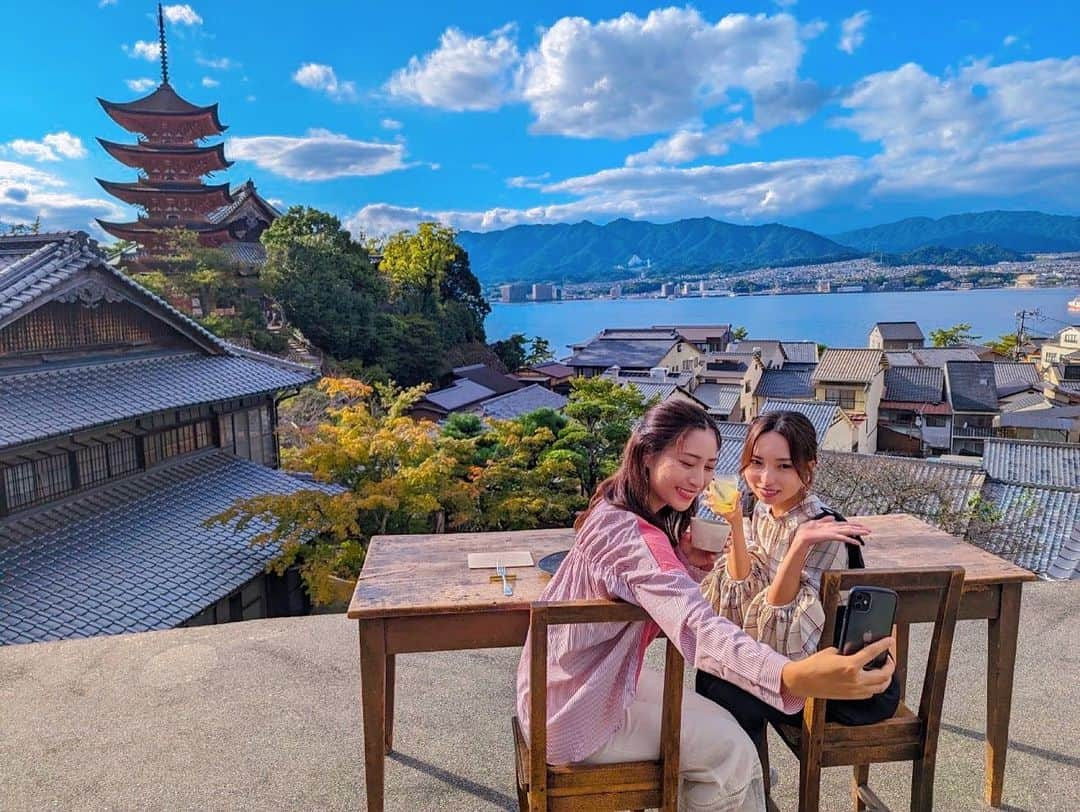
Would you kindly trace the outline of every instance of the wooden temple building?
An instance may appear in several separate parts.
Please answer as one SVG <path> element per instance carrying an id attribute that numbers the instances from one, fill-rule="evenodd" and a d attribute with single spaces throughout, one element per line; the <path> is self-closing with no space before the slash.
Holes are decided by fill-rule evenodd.
<path id="1" fill-rule="evenodd" d="M 223 142 L 206 143 L 228 129 L 220 121 L 217 103 L 201 107 L 182 98 L 169 83 L 164 21 L 160 4 L 158 11 L 162 82 L 150 95 L 126 103 L 97 99 L 105 111 L 122 129 L 136 135 L 136 143 L 120 143 L 99 138 L 100 145 L 117 161 L 140 172 L 135 182 L 97 181 L 108 194 L 143 211 L 135 221 L 120 223 L 98 220 L 100 226 L 113 237 L 138 244 L 135 262 L 146 267 L 162 267 L 161 259 L 168 251 L 166 231 L 180 227 L 195 232 L 201 245 L 224 249 L 234 260 L 242 275 L 256 274 L 266 258 L 258 237 L 280 213 L 259 195 L 252 180 L 232 190 L 227 182 L 207 183 L 206 178 L 229 168 L 233 163 L 226 159 Z"/>
<path id="2" fill-rule="evenodd" d="M 0 645 L 166 628 L 306 612 L 306 600 L 295 572 L 282 577 L 264 571 L 275 550 L 249 544 L 265 527 L 256 521 L 244 529 L 205 523 L 241 497 L 326 487 L 278 471 L 277 425 L 279 400 L 319 378 L 311 368 L 241 349 L 218 338 L 113 267 L 84 232 L 0 237 Z"/>

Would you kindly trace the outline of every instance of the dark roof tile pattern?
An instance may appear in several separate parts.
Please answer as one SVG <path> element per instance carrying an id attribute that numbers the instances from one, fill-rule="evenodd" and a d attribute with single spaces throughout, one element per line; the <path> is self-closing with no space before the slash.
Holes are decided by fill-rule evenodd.
<path id="1" fill-rule="evenodd" d="M 10 518 L 0 525 L 0 645 L 173 628 L 258 575 L 275 551 L 268 547 L 251 548 L 249 540 L 267 528 L 257 520 L 240 532 L 229 526 L 205 527 L 202 522 L 229 507 L 237 498 L 326 487 L 304 483 L 283 473 L 216 451 L 199 454 L 68 501 L 26 519 Z"/>
<path id="2" fill-rule="evenodd" d="M 882 369 L 883 351 L 874 349 L 831 348 L 826 350 L 815 370 L 813 377 L 814 382 L 860 383 L 869 384 Z"/>
<path id="3" fill-rule="evenodd" d="M 304 386 L 318 379 L 318 373 L 300 366 L 236 355 L 209 356 L 194 352 L 65 367 L 39 372 L 0 375 L 0 448 L 75 432 L 160 411 L 186 407 Z"/>
<path id="4" fill-rule="evenodd" d="M 942 403 L 944 398 L 944 374 L 942 369 L 936 367 L 916 366 L 896 366 L 887 369 L 885 375 L 885 400 L 890 401 L 928 403 Z"/>
<path id="5" fill-rule="evenodd" d="M 878 331 L 884 340 L 903 341 L 923 341 L 924 335 L 916 322 L 912 321 L 903 321 L 901 322 L 877 322 L 874 326 Z"/>
<path id="6" fill-rule="evenodd" d="M 977 542 L 984 548 L 1044 577 L 1080 580 L 1080 490 L 1038 487 L 989 481 L 983 495 L 1001 511 L 1001 519 Z"/>
<path id="7" fill-rule="evenodd" d="M 842 420 L 843 412 L 836 404 L 824 402 L 803 402 L 779 399 L 768 398 L 759 411 L 763 415 L 777 411 L 792 411 L 801 413 L 808 418 L 814 427 L 818 442 L 823 442 L 829 430 L 838 420 Z"/>
<path id="8" fill-rule="evenodd" d="M 564 408 L 568 401 L 566 397 L 538 384 L 534 384 L 490 399 L 482 403 L 480 408 L 484 416 L 502 420 L 511 420 L 543 408 L 558 410 Z"/>
<path id="9" fill-rule="evenodd" d="M 786 398 L 802 398 L 809 399 L 814 397 L 814 387 L 812 381 L 815 365 L 805 364 L 786 364 L 782 369 L 770 369 L 763 371 L 754 394 L 758 396 Z"/>
<path id="10" fill-rule="evenodd" d="M 451 411 L 475 404 L 492 397 L 496 395 L 496 391 L 464 378 L 455 381 L 451 386 L 428 393 L 423 399 L 430 402 L 447 411 Z"/>
<path id="11" fill-rule="evenodd" d="M 998 412 L 999 406 L 993 363 L 973 361 L 947 361 L 945 367 L 946 379 L 950 402 L 955 412 Z"/>
<path id="12" fill-rule="evenodd" d="M 1032 388 L 1042 380 L 1034 363 L 1013 363 L 995 362 L 993 366 L 995 383 L 999 397 L 1003 397 Z"/>
<path id="13" fill-rule="evenodd" d="M 475 364 L 453 368 L 453 373 L 459 378 L 463 378 L 485 387 L 500 395 L 520 389 L 523 385 L 518 381 L 484 364 Z"/>
<path id="14" fill-rule="evenodd" d="M 819 359 L 818 348 L 816 343 L 811 341 L 782 341 L 781 346 L 787 358 L 786 367 L 792 363 L 801 363 L 816 364 Z"/>
<path id="15" fill-rule="evenodd" d="M 739 405 L 742 390 L 741 386 L 733 384 L 720 384 L 702 383 L 692 392 L 696 398 L 705 404 L 709 411 L 725 415 L 731 414 Z"/>
<path id="16" fill-rule="evenodd" d="M 610 338 L 595 339 L 579 349 L 566 363 L 572 367 L 597 367 L 605 368 L 614 367 L 645 369 L 658 365 L 664 357 L 678 341 L 677 337 L 655 338 L 614 339 Z"/>

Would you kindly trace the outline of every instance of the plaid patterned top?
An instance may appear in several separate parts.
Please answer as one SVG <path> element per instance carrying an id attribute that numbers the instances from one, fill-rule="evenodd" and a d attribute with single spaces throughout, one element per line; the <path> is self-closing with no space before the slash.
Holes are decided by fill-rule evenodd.
<path id="1" fill-rule="evenodd" d="M 758 502 L 753 511 L 747 543 L 751 571 L 744 580 L 730 578 L 726 566 L 726 555 L 719 557 L 714 568 L 702 581 L 702 591 L 717 613 L 737 623 L 752 637 L 791 659 L 801 659 L 816 652 L 824 622 L 824 612 L 819 599 L 819 590 L 823 571 L 844 565 L 845 544 L 836 542 L 815 545 L 808 554 L 802 573 L 799 591 L 791 602 L 782 606 L 773 606 L 766 599 L 767 592 L 799 526 L 820 513 L 824 504 L 812 494 L 779 518 L 775 518 L 765 504 Z"/>
<path id="2" fill-rule="evenodd" d="M 789 714 L 800 709 L 804 700 L 781 692 L 781 672 L 788 659 L 759 643 L 728 620 L 717 615 L 701 594 L 700 581 L 706 572 L 687 565 L 664 533 L 632 513 L 601 501 L 579 531 L 573 547 L 541 595 L 540 600 L 620 599 L 643 607 L 654 620 L 645 622 L 550 626 L 549 632 L 547 704 L 548 762 L 555 764 L 579 762 L 604 746 L 617 731 L 634 696 L 647 647 L 661 630 L 677 645 L 687 663 L 725 679 Z M 530 643 L 527 639 L 517 670 L 517 713 L 526 732 L 529 725 Z"/>

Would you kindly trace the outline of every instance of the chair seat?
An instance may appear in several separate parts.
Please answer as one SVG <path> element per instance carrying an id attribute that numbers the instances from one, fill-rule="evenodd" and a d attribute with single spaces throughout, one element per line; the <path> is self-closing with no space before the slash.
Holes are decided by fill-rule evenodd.
<path id="1" fill-rule="evenodd" d="M 603 799 L 589 798 L 588 809 L 598 811 L 605 809 L 616 810 L 655 807 L 660 803 L 661 794 L 659 788 L 663 778 L 661 762 L 657 761 L 624 762 L 608 765 L 547 765 L 547 793 L 550 809 L 555 810 L 563 807 L 577 809 L 583 808 L 578 802 L 584 796 L 592 796 L 599 792 L 610 793 L 612 797 Z M 512 722 L 515 737 L 516 765 L 520 787 L 529 791 L 529 749 L 518 719 L 515 715 Z M 614 793 L 611 787 L 618 787 Z"/>
<path id="2" fill-rule="evenodd" d="M 822 766 L 841 766 L 893 761 L 906 761 L 918 757 L 921 751 L 923 736 L 923 721 L 901 701 L 893 717 L 870 725 L 853 726 L 830 722 L 825 724 L 823 737 Z M 785 744 L 798 755 L 802 731 L 801 726 L 785 725 L 775 726 Z"/>

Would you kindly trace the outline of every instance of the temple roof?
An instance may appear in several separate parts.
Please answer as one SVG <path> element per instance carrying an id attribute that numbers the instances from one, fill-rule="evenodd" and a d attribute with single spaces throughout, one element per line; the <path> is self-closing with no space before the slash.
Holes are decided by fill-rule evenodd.
<path id="1" fill-rule="evenodd" d="M 108 233 L 118 238 L 142 243 L 147 238 L 155 238 L 161 236 L 163 228 L 174 227 L 182 225 L 184 229 L 201 234 L 213 234 L 228 235 L 228 224 L 204 223 L 195 223 L 155 224 L 142 220 L 120 223 L 116 223 L 97 219 L 96 222 Z"/>
<path id="2" fill-rule="evenodd" d="M 117 118 L 117 114 L 151 119 L 163 116 L 173 116 L 190 117 L 209 116 L 218 132 L 222 132 L 228 128 L 219 121 L 217 103 L 206 106 L 197 106 L 179 96 L 168 82 L 163 82 L 157 89 L 148 95 L 130 102 L 111 102 L 99 97 L 98 101 L 107 113 L 122 126 L 127 128 L 125 124 Z"/>
<path id="3" fill-rule="evenodd" d="M 132 144 L 123 144 L 98 138 L 98 143 L 113 157 L 126 165 L 136 168 L 143 168 L 147 158 L 180 158 L 199 159 L 216 158 L 220 169 L 226 169 L 234 163 L 225 158 L 224 142 L 207 146 Z"/>
<path id="4" fill-rule="evenodd" d="M 243 185 L 232 191 L 232 199 L 228 204 L 208 215 L 208 219 L 214 223 L 226 223 L 246 201 L 250 200 L 265 211 L 271 220 L 281 216 L 281 212 L 278 210 L 257 192 L 254 182 L 249 178 Z"/>
<path id="5" fill-rule="evenodd" d="M 98 182 L 106 192 L 128 203 L 140 204 L 145 197 L 156 194 L 165 194 L 220 198 L 221 204 L 227 205 L 229 200 L 229 184 L 204 185 L 196 183 L 174 182 L 112 182 L 96 178 Z"/>

